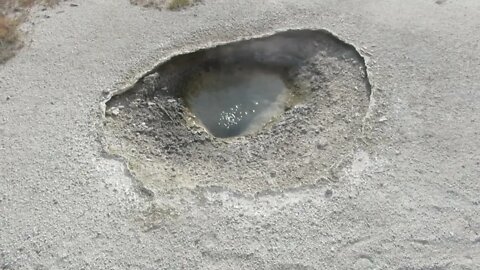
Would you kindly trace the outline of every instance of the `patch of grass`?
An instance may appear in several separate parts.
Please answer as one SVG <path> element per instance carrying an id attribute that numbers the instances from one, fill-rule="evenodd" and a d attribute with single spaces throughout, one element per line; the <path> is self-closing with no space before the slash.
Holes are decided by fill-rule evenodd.
<path id="1" fill-rule="evenodd" d="M 185 8 L 191 5 L 192 4 L 190 0 L 172 0 L 168 3 L 167 8 L 170 10 L 177 10 Z"/>

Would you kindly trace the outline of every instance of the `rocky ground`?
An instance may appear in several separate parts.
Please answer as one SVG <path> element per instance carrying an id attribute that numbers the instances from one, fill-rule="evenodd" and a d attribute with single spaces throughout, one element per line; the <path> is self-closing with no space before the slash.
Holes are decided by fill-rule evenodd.
<path id="1" fill-rule="evenodd" d="M 74 6 L 63 2 L 53 9 L 34 11 L 22 28 L 25 32 L 25 47 L 0 68 L 0 269 L 419 269 L 480 269 L 480 111 L 479 2 L 475 0 L 419 1 L 331 0 L 209 1 L 175 12 L 133 6 L 129 1 L 107 0 L 103 1 L 85 0 Z M 286 29 L 326 29 L 354 47 L 364 57 L 371 85 L 368 109 L 363 114 L 363 134 L 348 151 L 348 159 L 337 166 L 336 178 L 317 182 L 304 181 L 314 174 L 296 159 L 290 164 L 277 164 L 279 168 L 296 168 L 300 176 L 298 180 L 282 175 L 287 184 L 273 187 L 276 174 L 258 178 L 245 177 L 256 188 L 260 182 L 263 192 L 252 193 L 234 181 L 240 172 L 232 172 L 232 180 L 210 173 L 178 186 L 186 178 L 170 179 L 171 172 L 157 172 L 156 178 L 170 183 L 170 189 L 160 192 L 144 187 L 127 160 L 105 149 L 105 121 L 102 105 L 110 94 L 126 89 L 171 56 L 244 38 L 266 35 Z M 322 133 L 308 132 L 290 143 L 314 148 Z"/>
<path id="2" fill-rule="evenodd" d="M 206 188 L 215 186 L 250 195 L 316 184 L 323 185 L 329 181 L 337 181 L 352 158 L 352 153 L 361 148 L 368 152 L 371 137 L 369 123 L 365 120 L 371 93 L 363 58 L 355 50 L 324 31 L 301 30 L 284 32 L 261 38 L 233 43 L 176 57 L 151 71 L 126 91 L 114 92 L 106 104 L 105 135 L 104 146 L 108 153 L 125 158 L 130 170 L 143 188 L 159 194 L 168 190 L 183 188 Z M 216 138 L 207 132 L 188 106 L 188 97 L 202 89 L 197 89 L 203 78 L 210 80 L 225 80 L 227 74 L 243 72 L 248 70 L 258 74 L 263 70 L 279 74 L 291 90 L 285 113 L 273 119 L 260 131 L 242 136 L 227 138 Z M 266 106 L 264 99 L 260 97 L 254 101 L 262 103 L 246 113 L 254 114 Z M 226 132 L 235 134 L 237 128 L 233 124 L 222 122 L 231 129 Z M 232 101 L 242 110 L 248 100 L 240 101 Z M 203 104 L 211 109 L 217 104 Z M 240 118 L 229 122 L 245 121 Z"/>

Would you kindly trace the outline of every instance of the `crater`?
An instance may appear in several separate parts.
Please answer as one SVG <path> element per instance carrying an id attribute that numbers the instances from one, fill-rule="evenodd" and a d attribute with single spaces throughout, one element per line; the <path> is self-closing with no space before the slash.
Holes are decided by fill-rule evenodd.
<path id="1" fill-rule="evenodd" d="M 344 166 L 350 162 L 350 155 L 362 135 L 362 121 L 368 108 L 370 87 L 363 59 L 353 47 L 324 30 L 291 30 L 262 37 L 233 42 L 172 57 L 149 71 L 126 91 L 112 97 L 106 102 L 105 137 L 107 152 L 125 157 L 132 173 L 147 188 L 155 192 L 165 192 L 171 189 L 219 186 L 241 192 L 260 192 L 317 183 L 338 178 Z"/>

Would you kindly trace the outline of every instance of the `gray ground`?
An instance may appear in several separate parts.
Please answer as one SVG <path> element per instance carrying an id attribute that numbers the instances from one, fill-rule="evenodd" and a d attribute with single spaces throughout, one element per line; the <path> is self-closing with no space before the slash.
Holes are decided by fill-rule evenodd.
<path id="1" fill-rule="evenodd" d="M 34 13 L 31 25 L 26 25 L 31 41 L 18 55 L 0 68 L 0 269 L 480 269 L 480 61 L 480 2 L 476 0 L 453 1 L 407 0 L 403 1 L 343 0 L 302 1 L 286 0 L 211 1 L 180 12 L 161 12 L 133 6 L 126 0 L 85 0 L 77 8 L 64 4 L 53 10 Z M 339 179 L 319 185 L 308 185 L 252 196 L 230 191 L 221 187 L 176 189 L 161 195 L 143 196 L 121 161 L 105 154 L 100 143 L 103 121 L 99 106 L 106 90 L 113 91 L 129 84 L 169 55 L 213 44 L 288 28 L 326 28 L 357 47 L 366 57 L 373 94 L 366 118 L 370 134 L 368 151 L 357 147 Z"/>

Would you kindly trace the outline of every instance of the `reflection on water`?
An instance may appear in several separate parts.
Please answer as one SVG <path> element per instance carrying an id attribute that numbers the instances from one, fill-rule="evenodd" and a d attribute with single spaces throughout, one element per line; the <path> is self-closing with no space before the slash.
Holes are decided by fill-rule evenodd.
<path id="1" fill-rule="evenodd" d="M 249 134 L 260 129 L 274 117 L 280 115 L 285 109 L 288 100 L 289 92 L 282 78 L 277 74 L 265 71 L 252 69 L 248 70 L 230 70 L 221 70 L 202 73 L 200 76 L 194 78 L 188 83 L 187 88 L 186 100 L 192 113 L 196 116 L 197 121 L 205 127 L 212 135 L 223 138 Z"/>

